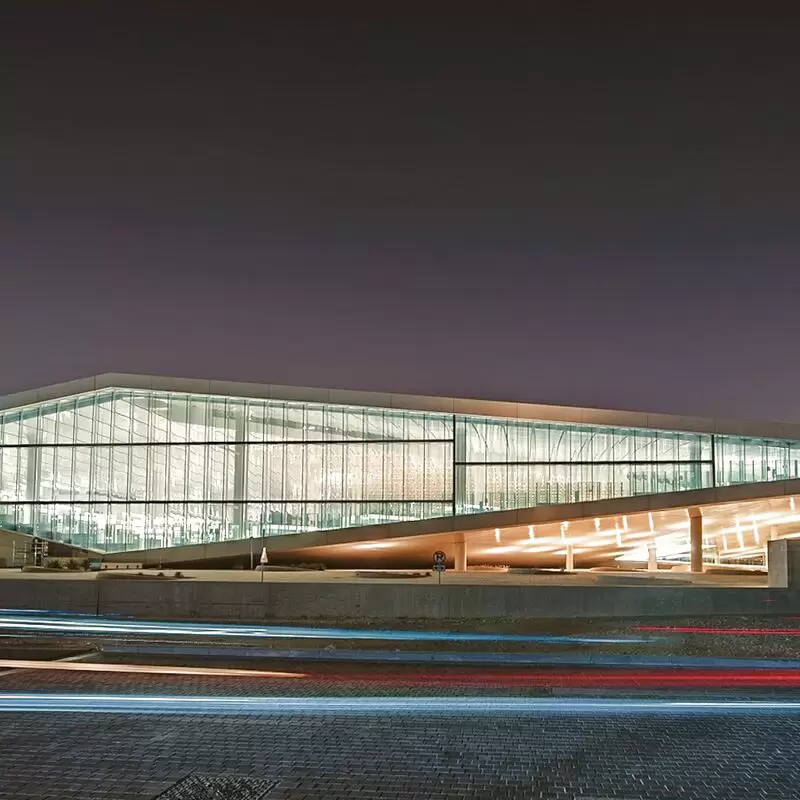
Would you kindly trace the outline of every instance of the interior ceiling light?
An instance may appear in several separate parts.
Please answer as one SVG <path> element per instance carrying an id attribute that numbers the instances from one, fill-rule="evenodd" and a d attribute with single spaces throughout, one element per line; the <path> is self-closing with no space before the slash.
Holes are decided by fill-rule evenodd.
<path id="1" fill-rule="evenodd" d="M 361 543 L 351 546 L 355 549 L 384 549 L 391 548 L 397 546 L 397 543 L 391 542 L 368 542 L 366 543 Z"/>
<path id="2" fill-rule="evenodd" d="M 775 525 L 800 522 L 800 515 L 796 514 L 782 514 L 784 515 L 772 516 L 769 517 L 769 522 Z M 722 529 L 717 533 L 726 534 L 738 533 L 738 529 L 736 525 Z M 748 528 L 753 527 L 745 523 L 744 527 Z"/>
<path id="3" fill-rule="evenodd" d="M 673 523 L 663 526 L 665 529 L 672 530 L 689 530 L 689 522 L 681 522 L 679 523 Z"/>
<path id="4" fill-rule="evenodd" d="M 581 542 L 586 546 L 593 549 L 598 548 L 605 548 L 616 544 L 615 539 L 586 537 L 588 538 L 581 540 L 579 539 L 571 540 L 575 542 Z"/>

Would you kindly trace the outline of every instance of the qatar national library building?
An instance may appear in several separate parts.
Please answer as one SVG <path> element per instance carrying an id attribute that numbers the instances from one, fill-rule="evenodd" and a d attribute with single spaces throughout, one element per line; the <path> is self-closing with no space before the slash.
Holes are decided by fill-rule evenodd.
<path id="1" fill-rule="evenodd" d="M 436 549 L 445 551 L 450 569 L 484 565 L 555 568 L 613 567 L 663 569 L 763 569 L 768 540 L 800 535 L 800 425 L 730 421 L 557 406 L 108 374 L 0 398 L 0 528 L 67 542 L 114 557 L 142 562 L 243 564 L 254 548 L 268 547 L 271 563 L 319 562 L 330 566 L 425 567 Z"/>

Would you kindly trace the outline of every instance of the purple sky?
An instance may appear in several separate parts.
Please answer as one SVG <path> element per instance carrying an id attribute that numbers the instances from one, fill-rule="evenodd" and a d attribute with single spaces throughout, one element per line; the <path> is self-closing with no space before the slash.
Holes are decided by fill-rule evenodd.
<path id="1" fill-rule="evenodd" d="M 606 12 L 602 20 L 586 13 L 434 18 L 408 10 L 403 17 L 257 15 L 248 4 L 240 15 L 159 13 L 157 3 L 99 3 L 44 13 L 45 4 L 8 1 L 0 14 L 0 51 L 5 73 L 0 138 L 0 247 L 2 315 L 0 393 L 110 370 L 494 398 L 800 421 L 798 358 L 800 293 L 800 113 L 797 102 L 800 56 L 795 19 L 683 16 L 675 5 L 672 19 Z"/>

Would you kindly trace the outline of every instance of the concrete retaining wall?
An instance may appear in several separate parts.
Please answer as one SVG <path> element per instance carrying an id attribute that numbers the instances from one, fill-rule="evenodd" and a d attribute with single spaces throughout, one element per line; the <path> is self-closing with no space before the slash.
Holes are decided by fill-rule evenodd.
<path id="1" fill-rule="evenodd" d="M 586 618 L 724 614 L 800 613 L 800 591 L 779 589 L 673 587 L 464 586 L 240 582 L 125 580 L 30 579 L 0 580 L 0 608 L 40 609 L 149 618 L 240 620 L 364 619 L 389 620 L 422 618 L 433 619 L 540 618 L 573 617 Z"/>

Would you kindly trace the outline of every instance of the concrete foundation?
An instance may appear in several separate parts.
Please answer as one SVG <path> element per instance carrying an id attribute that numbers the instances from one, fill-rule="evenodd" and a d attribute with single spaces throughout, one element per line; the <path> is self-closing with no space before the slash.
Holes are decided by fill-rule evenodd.
<path id="1" fill-rule="evenodd" d="M 767 545 L 767 555 L 769 586 L 776 588 L 800 589 L 800 540 L 794 539 L 770 540 Z"/>

